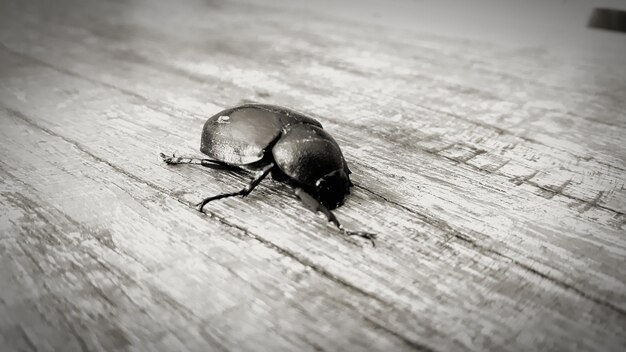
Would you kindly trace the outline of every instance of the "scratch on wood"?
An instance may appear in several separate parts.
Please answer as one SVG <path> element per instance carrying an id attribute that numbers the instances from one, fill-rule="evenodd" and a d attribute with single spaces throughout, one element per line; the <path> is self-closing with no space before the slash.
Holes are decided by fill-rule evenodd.
<path id="1" fill-rule="evenodd" d="M 552 186 L 554 185 L 544 186 L 540 185 L 537 183 L 530 181 L 525 181 L 535 186 L 544 191 L 540 194 L 545 198 L 548 199 L 552 199 L 553 197 L 557 195 L 561 195 L 565 196 L 562 191 L 571 183 L 571 179 L 564 182 L 564 183 L 559 186 Z M 565 197 L 572 198 L 567 196 Z"/>
<path id="2" fill-rule="evenodd" d="M 508 180 L 513 183 L 517 186 L 519 186 L 525 182 L 527 182 L 537 175 L 539 172 L 540 171 L 536 171 L 526 176 L 517 176 L 510 179 Z"/>
<path id="3" fill-rule="evenodd" d="M 583 206 L 578 210 L 581 214 L 589 210 L 593 207 L 599 206 L 598 205 L 599 201 L 602 197 L 604 193 L 604 191 L 599 191 L 595 197 L 590 201 L 589 202 L 585 202 Z"/>
<path id="4" fill-rule="evenodd" d="M 39 350 L 33 342 L 24 326 L 20 324 L 18 327 L 18 330 L 22 336 L 24 340 L 32 351 L 37 351 Z"/>
<path id="5" fill-rule="evenodd" d="M 417 351 L 430 352 L 435 352 L 438 350 L 433 349 L 426 345 L 422 343 L 413 340 L 403 335 L 398 333 L 387 326 L 379 323 L 368 317 L 363 318 L 370 324 L 396 337 L 404 342 L 413 349 Z"/>
<path id="6" fill-rule="evenodd" d="M 81 351 L 86 352 L 91 350 L 81 335 L 77 330 L 75 325 L 71 323 L 66 315 L 65 315 L 62 311 L 60 315 L 62 318 L 66 323 L 69 328 L 70 331 L 78 343 Z"/>
<path id="7" fill-rule="evenodd" d="M 626 310 L 610 302 L 594 296 L 587 293 L 566 282 L 559 280 L 528 265 L 522 262 L 488 247 L 482 245 L 472 238 L 454 229 L 447 222 L 433 218 L 414 209 L 409 208 L 402 204 L 396 203 L 390 200 L 387 200 L 384 196 L 365 188 L 361 186 L 356 186 L 367 192 L 401 208 L 404 208 L 416 214 L 419 218 L 428 223 L 436 226 L 446 231 L 456 238 L 470 245 L 484 254 L 488 253 L 507 260 L 524 270 L 548 281 L 558 286 L 596 303 L 607 307 L 617 312 L 626 317 Z"/>
<path id="8" fill-rule="evenodd" d="M 482 154 L 487 153 L 487 151 L 486 150 L 478 149 L 472 146 L 469 147 L 475 151 L 466 157 L 463 157 L 459 158 L 459 160 L 465 163 L 474 158 Z"/>
<path id="9" fill-rule="evenodd" d="M 507 160 L 502 163 L 493 167 L 488 167 L 490 166 L 484 167 L 483 168 L 484 170 L 490 172 L 490 173 L 494 173 L 496 172 L 505 166 L 511 161 L 509 160 Z"/>

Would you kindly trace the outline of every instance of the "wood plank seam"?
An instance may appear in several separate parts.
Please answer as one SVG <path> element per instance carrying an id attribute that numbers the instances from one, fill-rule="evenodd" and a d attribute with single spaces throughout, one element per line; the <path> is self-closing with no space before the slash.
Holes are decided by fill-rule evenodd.
<path id="1" fill-rule="evenodd" d="M 540 172 L 538 171 L 534 171 L 534 172 L 525 176 L 514 177 L 509 180 L 517 186 L 519 186 L 526 182 L 526 183 L 534 177 Z"/>
<path id="2" fill-rule="evenodd" d="M 475 170 L 489 174 L 493 174 L 507 178 L 503 173 L 498 172 L 501 168 L 510 163 L 510 159 L 503 162 L 492 169 L 481 167 L 468 162 L 479 155 L 489 153 L 485 151 L 462 143 L 453 143 L 440 148 L 426 148 L 422 147 L 418 144 L 415 148 L 426 153 L 440 157 L 457 163 L 466 165 Z M 597 203 L 601 197 L 597 195 L 591 201 L 580 198 L 564 192 L 565 188 L 571 183 L 571 179 L 565 181 L 562 185 L 555 187 L 545 186 L 530 180 L 541 171 L 536 170 L 527 176 L 515 177 L 508 179 L 513 183 L 518 186 L 524 183 L 536 187 L 541 193 L 544 198 L 551 199 L 556 195 L 560 195 L 578 202 L 587 207 L 586 211 L 594 207 L 606 210 L 620 216 L 626 216 L 626 213 Z M 467 157 L 451 157 L 440 153 L 460 144 L 468 146 L 476 151 Z M 599 191 L 601 194 L 605 191 Z"/>
<path id="3" fill-rule="evenodd" d="M 408 340 L 404 337 L 388 327 L 382 324 L 380 324 L 372 319 L 364 315 L 364 320 L 370 324 L 404 341 L 408 345 L 412 348 L 417 351 L 430 352 L 435 352 L 438 351 L 424 344 L 419 343 L 411 340 Z"/>
<path id="4" fill-rule="evenodd" d="M 37 351 L 36 345 L 33 342 L 25 327 L 21 324 L 18 326 L 18 330 L 28 345 L 32 352 L 33 351 Z"/>

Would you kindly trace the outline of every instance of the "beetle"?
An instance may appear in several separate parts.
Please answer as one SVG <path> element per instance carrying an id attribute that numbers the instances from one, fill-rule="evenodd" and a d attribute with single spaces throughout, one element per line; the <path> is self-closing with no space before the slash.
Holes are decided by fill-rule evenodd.
<path id="1" fill-rule="evenodd" d="M 178 157 L 160 154 L 165 164 L 195 164 L 213 168 L 231 168 L 255 173 L 250 183 L 239 191 L 220 194 L 206 198 L 196 205 L 201 213 L 205 205 L 212 201 L 233 196 L 244 197 L 251 193 L 260 182 L 271 173 L 272 178 L 290 185 L 305 207 L 317 213 L 321 213 L 346 236 L 357 236 L 371 241 L 374 246 L 375 234 L 366 232 L 346 230 L 331 211 L 342 205 L 346 196 L 353 185 L 349 176 L 351 172 L 338 144 L 316 119 L 287 108 L 267 104 L 247 103 L 224 110 L 207 119 L 203 127 L 200 150 L 207 158 Z"/>

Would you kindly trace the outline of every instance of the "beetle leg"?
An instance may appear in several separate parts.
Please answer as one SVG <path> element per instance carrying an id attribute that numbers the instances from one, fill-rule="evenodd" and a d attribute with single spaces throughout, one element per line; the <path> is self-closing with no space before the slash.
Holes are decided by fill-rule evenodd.
<path id="1" fill-rule="evenodd" d="M 231 167 L 227 164 L 216 160 L 209 159 L 205 159 L 188 157 L 178 157 L 174 155 L 170 156 L 165 155 L 164 153 L 159 153 L 164 162 L 169 165 L 186 164 L 192 164 L 199 165 L 212 168 L 226 168 Z"/>
<path id="2" fill-rule="evenodd" d="M 197 210 L 201 212 L 203 211 L 203 207 L 208 203 L 214 200 L 235 196 L 240 196 L 245 197 L 270 173 L 272 169 L 275 165 L 274 163 L 270 163 L 255 173 L 253 180 L 245 187 L 241 190 L 236 192 L 226 193 L 221 194 L 214 196 L 208 197 L 203 200 L 197 204 Z"/>
<path id="3" fill-rule="evenodd" d="M 357 236 L 371 241 L 372 245 L 375 247 L 376 234 L 358 231 L 349 231 L 344 228 L 339 222 L 335 215 L 327 208 L 323 205 L 316 199 L 301 188 L 295 188 L 295 194 L 307 208 L 317 213 L 321 213 L 326 216 L 329 222 L 336 226 L 343 233 L 348 236 Z"/>

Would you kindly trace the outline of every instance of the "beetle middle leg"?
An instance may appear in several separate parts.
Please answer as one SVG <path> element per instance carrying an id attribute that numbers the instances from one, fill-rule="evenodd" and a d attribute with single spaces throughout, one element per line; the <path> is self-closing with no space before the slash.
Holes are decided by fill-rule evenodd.
<path id="1" fill-rule="evenodd" d="M 327 208 L 316 199 L 301 188 L 295 188 L 295 193 L 296 195 L 306 207 L 315 212 L 324 214 L 330 223 L 334 224 L 338 229 L 348 236 L 357 236 L 371 241 L 372 245 L 375 247 L 376 234 L 366 232 L 358 231 L 350 231 L 345 229 L 339 222 L 335 215 Z"/>
<path id="2" fill-rule="evenodd" d="M 255 173 L 253 180 L 245 187 L 241 190 L 236 192 L 226 193 L 221 194 L 214 196 L 208 197 L 203 200 L 197 204 L 197 210 L 202 212 L 205 205 L 210 202 L 214 200 L 235 196 L 240 196 L 245 197 L 270 173 L 272 169 L 275 165 L 274 163 L 270 163 Z"/>

